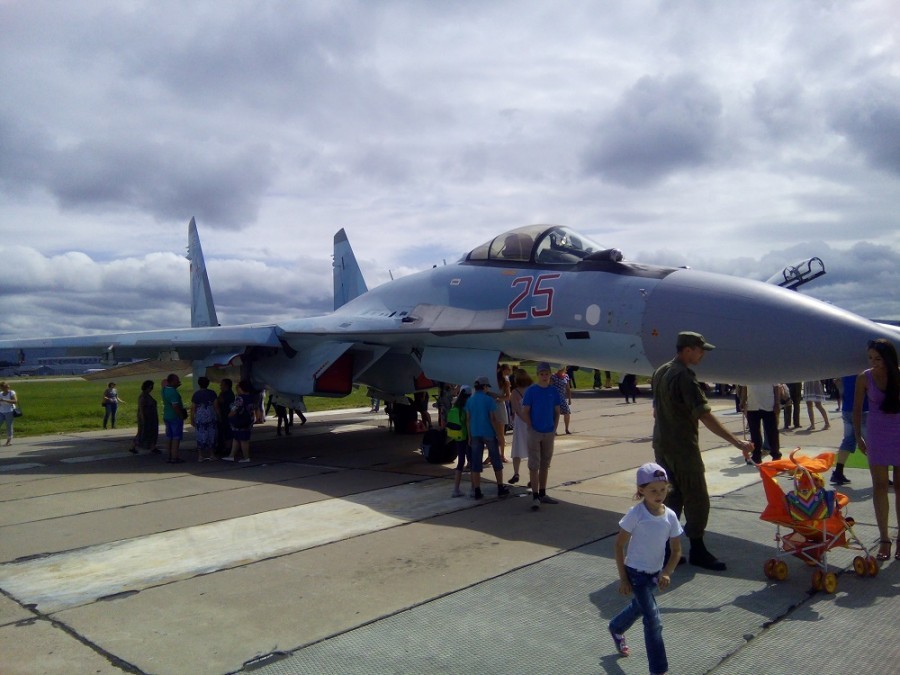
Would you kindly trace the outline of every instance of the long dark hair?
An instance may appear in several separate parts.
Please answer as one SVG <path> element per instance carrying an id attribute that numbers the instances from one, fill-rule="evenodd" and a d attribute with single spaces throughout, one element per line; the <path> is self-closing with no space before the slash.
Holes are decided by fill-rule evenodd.
<path id="1" fill-rule="evenodd" d="M 515 371 L 515 387 L 522 387 L 526 388 L 533 384 L 533 380 L 526 370 L 520 368 Z"/>
<path id="2" fill-rule="evenodd" d="M 462 409 L 464 408 L 467 401 L 470 397 L 470 395 L 467 390 L 461 390 L 458 395 L 454 403 L 454 407 Z"/>
<path id="3" fill-rule="evenodd" d="M 900 413 L 900 367 L 898 367 L 898 355 L 894 346 L 888 339 L 880 338 L 868 342 L 868 348 L 877 352 L 885 363 L 887 379 L 885 391 L 885 397 L 881 407 L 882 412 L 889 414 L 895 414 Z"/>
<path id="4" fill-rule="evenodd" d="M 512 369 L 510 365 L 505 363 L 498 364 L 496 373 L 497 377 L 497 382 L 498 386 L 501 390 L 505 390 L 508 385 L 510 384 L 508 378 L 504 377 L 503 373 L 504 369 L 509 369 L 512 373 Z"/>

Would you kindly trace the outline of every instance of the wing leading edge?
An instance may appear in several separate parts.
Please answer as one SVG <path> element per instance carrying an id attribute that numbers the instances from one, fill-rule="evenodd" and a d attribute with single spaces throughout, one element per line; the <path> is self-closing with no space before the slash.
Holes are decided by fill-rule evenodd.
<path id="1" fill-rule="evenodd" d="M 177 351 L 182 359 L 198 360 L 212 353 L 248 347 L 282 347 L 278 327 L 274 325 L 247 325 L 245 326 L 184 328 L 97 334 L 86 336 L 74 336 L 0 341 L 0 351 L 9 349 L 25 351 L 26 358 L 33 356 L 33 352 L 50 352 L 68 355 L 105 355 L 113 353 L 118 358 L 153 358 L 162 352 Z"/>

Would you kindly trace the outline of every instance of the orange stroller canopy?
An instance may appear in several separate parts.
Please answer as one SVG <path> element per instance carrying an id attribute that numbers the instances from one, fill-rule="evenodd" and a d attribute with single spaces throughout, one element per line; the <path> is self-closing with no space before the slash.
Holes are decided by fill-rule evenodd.
<path id="1" fill-rule="evenodd" d="M 833 452 L 822 453 L 813 457 L 798 454 L 799 448 L 791 452 L 789 457 L 759 464 L 758 468 L 763 478 L 763 484 L 767 500 L 767 504 L 759 519 L 766 521 L 796 527 L 797 523 L 788 511 L 788 507 L 785 493 L 781 486 L 775 478 L 779 475 L 792 475 L 800 468 L 804 469 L 813 474 L 822 474 L 832 467 L 835 457 Z M 835 523 L 828 523 L 828 531 L 839 531 L 844 528 L 839 516 Z M 837 504 L 839 508 L 847 504 L 849 500 L 845 495 L 837 493 Z"/>

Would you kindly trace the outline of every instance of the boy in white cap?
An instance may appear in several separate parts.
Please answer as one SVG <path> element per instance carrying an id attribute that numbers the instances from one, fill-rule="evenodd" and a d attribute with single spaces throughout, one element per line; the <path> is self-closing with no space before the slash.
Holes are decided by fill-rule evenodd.
<path id="1" fill-rule="evenodd" d="M 683 531 L 677 515 L 663 503 L 669 491 L 668 477 L 663 467 L 655 463 L 647 463 L 637 469 L 637 493 L 634 498 L 642 500 L 630 509 L 619 522 L 620 530 L 615 543 L 615 558 L 620 580 L 619 593 L 633 596 L 632 602 L 610 621 L 608 628 L 618 652 L 625 657 L 631 654 L 624 634 L 639 618 L 643 617 L 645 643 L 651 674 L 664 673 L 669 669 L 663 638 L 660 615 L 653 592 L 656 587 L 662 592 L 670 586 L 671 578 L 680 557 L 681 547 L 679 536 Z M 664 564 L 667 543 L 671 548 L 672 554 Z"/>

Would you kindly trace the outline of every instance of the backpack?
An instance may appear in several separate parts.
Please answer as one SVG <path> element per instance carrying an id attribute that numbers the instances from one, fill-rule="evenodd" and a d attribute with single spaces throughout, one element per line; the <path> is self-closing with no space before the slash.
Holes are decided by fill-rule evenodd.
<path id="1" fill-rule="evenodd" d="M 460 408 L 453 406 L 448 411 L 446 415 L 446 429 L 447 439 L 451 441 L 456 441 L 465 440 L 467 436 L 467 430 L 464 421 L 464 411 Z"/>

